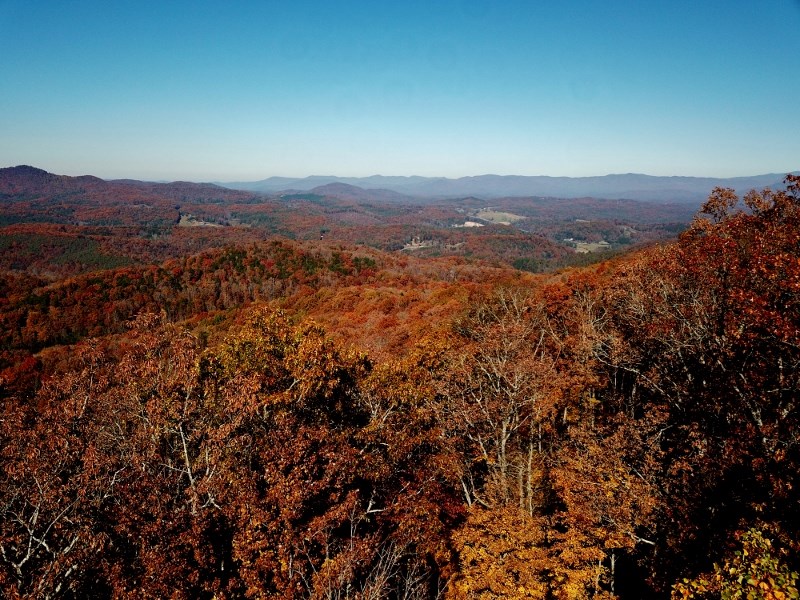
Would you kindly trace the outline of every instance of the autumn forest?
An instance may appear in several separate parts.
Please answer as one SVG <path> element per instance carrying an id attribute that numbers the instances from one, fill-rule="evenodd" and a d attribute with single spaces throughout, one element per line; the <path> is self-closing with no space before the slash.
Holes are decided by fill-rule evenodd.
<path id="1" fill-rule="evenodd" d="M 800 177 L 789 174 L 781 185 L 742 194 L 716 187 L 702 206 L 590 198 L 416 199 L 339 184 L 267 194 L 185 182 L 162 183 L 59 176 L 31 167 L 0 168 L 0 589 L 7 598 L 267 598 L 340 600 L 579 599 L 798 598 L 800 488 Z"/>

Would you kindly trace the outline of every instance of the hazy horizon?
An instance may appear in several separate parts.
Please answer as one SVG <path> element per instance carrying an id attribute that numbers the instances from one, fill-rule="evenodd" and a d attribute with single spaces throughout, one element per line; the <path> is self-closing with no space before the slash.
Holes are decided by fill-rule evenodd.
<path id="1" fill-rule="evenodd" d="M 271 177 L 301 178 L 323 173 L 338 177 L 409 176 L 458 178 L 487 174 L 560 177 L 586 177 L 632 173 L 652 175 L 727 178 L 796 171 L 800 140 L 790 129 L 796 121 L 800 81 L 792 76 L 800 50 L 800 1 L 788 0 L 756 5 L 744 1 L 651 5 L 625 1 L 609 5 L 585 1 L 546 6 L 516 0 L 503 3 L 457 0 L 428 3 L 379 4 L 360 2 L 234 3 L 118 3 L 0 0 L 0 51 L 4 58 L 0 104 L 0 165 L 28 164 L 58 174 L 165 181 L 253 182 Z"/>
<path id="2" fill-rule="evenodd" d="M 413 179 L 440 179 L 453 180 L 492 177 L 510 178 L 517 177 L 563 179 L 589 179 L 626 176 L 662 178 L 715 179 L 746 179 L 771 176 L 782 177 L 787 174 L 798 174 L 798 170 L 782 171 L 770 171 L 729 176 L 672 174 L 666 175 L 655 175 L 651 173 L 625 172 L 579 175 L 572 176 L 567 175 L 533 174 L 527 175 L 516 173 L 478 173 L 451 177 L 436 175 L 374 173 L 366 175 L 354 175 L 330 173 L 312 173 L 308 175 L 290 175 L 276 174 L 244 180 L 179 179 L 155 179 L 141 178 L 124 175 L 117 177 L 103 177 L 93 172 L 80 170 L 69 173 L 53 171 L 41 165 L 27 164 L 7 165 L 0 165 L 0 169 L 9 169 L 23 167 L 32 167 L 55 175 L 73 177 L 89 176 L 99 178 L 109 182 L 129 180 L 156 183 L 176 183 L 180 182 L 217 184 L 236 183 L 255 183 L 273 179 L 288 180 L 335 179 L 344 180 L 382 178 Z"/>

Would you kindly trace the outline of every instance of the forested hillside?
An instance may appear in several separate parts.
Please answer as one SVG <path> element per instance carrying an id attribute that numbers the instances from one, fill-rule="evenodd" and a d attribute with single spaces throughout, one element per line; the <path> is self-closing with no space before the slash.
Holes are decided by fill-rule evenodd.
<path id="1" fill-rule="evenodd" d="M 94 224 L 91 232 L 70 221 L 50 235 L 10 218 L 0 240 L 31 259 L 3 262 L 0 277 L 0 586 L 8 597 L 289 598 L 370 599 L 798 598 L 800 495 L 800 177 L 788 176 L 788 190 L 751 192 L 741 201 L 731 190 L 716 189 L 681 237 L 583 266 L 535 274 L 512 268 L 515 259 L 544 260 L 553 240 L 500 226 L 489 235 L 439 228 L 429 237 L 493 250 L 491 255 L 422 256 L 355 244 L 356 225 L 337 238 L 326 207 L 295 241 L 236 223 L 221 228 L 243 238 L 213 238 L 213 226 L 147 231 L 147 223 Z M 84 256 L 60 272 L 40 254 L 61 243 L 51 256 Z M 242 198 L 238 216 L 207 198 L 225 219 L 240 219 L 262 201 Z M 117 182 L 133 196 L 161 193 L 158 186 Z M 405 226 L 395 220 L 379 230 L 382 236 Z M 108 261 L 87 266 L 86 249 Z M 196 194 L 188 183 L 169 192 Z M 9 188 L 18 211 L 22 191 Z"/>

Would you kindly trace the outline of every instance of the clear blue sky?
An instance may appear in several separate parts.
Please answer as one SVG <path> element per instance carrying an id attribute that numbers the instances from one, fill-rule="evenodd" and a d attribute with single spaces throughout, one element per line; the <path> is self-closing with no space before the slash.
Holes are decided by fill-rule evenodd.
<path id="1" fill-rule="evenodd" d="M 488 173 L 579 176 L 631 172 L 661 175 L 736 176 L 800 169 L 800 0 L 650 1 L 486 1 L 476 0 L 188 2 L 0 0 L 0 167 L 27 163 L 60 174 L 93 174 L 107 178 L 215 180 L 254 180 L 274 175 L 301 176 L 314 174 L 462 176 Z"/>

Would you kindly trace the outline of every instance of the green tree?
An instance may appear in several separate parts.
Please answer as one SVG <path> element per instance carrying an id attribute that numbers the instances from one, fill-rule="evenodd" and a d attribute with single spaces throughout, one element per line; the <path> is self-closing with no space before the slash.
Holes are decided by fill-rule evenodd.
<path id="1" fill-rule="evenodd" d="M 692 579 L 685 579 L 673 586 L 672 596 L 673 600 L 703 600 L 707 599 L 736 600 L 786 600 L 800 598 L 797 586 L 798 573 L 790 570 L 785 561 L 785 549 L 774 547 L 772 541 L 758 528 L 751 528 L 741 536 L 741 550 L 735 551 L 734 555 L 726 560 L 722 566 L 715 564 L 713 573 Z"/>

